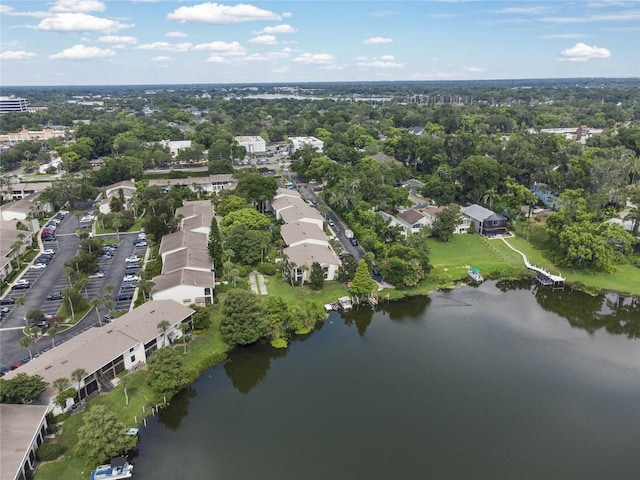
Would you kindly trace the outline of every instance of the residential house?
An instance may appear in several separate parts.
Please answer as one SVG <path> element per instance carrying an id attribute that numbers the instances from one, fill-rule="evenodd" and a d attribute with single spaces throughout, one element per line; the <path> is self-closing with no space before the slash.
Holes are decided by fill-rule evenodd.
<path id="1" fill-rule="evenodd" d="M 547 184 L 535 182 L 530 189 L 531 191 L 538 199 L 541 202 L 546 206 L 550 208 L 555 209 L 557 205 L 557 194 L 550 190 Z"/>
<path id="2" fill-rule="evenodd" d="M 114 197 L 119 197 L 121 192 L 124 199 L 124 209 L 130 209 L 130 201 L 134 196 L 136 192 L 136 187 L 133 180 L 126 180 L 104 187 L 99 206 L 99 211 L 104 214 L 107 214 L 111 212 L 110 203 Z"/>
<path id="3" fill-rule="evenodd" d="M 162 239 L 159 250 L 163 263 L 166 261 L 166 256 L 171 253 L 188 248 L 195 248 L 203 250 L 207 250 L 208 246 L 208 235 L 203 232 L 179 230 L 180 231 L 165 235 Z"/>
<path id="4" fill-rule="evenodd" d="M 20 200 L 34 194 L 39 193 L 48 188 L 53 184 L 50 182 L 31 182 L 25 183 L 19 182 L 6 185 L 7 189 L 3 194 L 3 198 L 7 199 L 10 195 L 10 200 Z"/>
<path id="5" fill-rule="evenodd" d="M 474 204 L 470 206 L 462 208 L 462 215 L 474 224 L 476 233 L 489 237 L 508 233 L 508 219 L 496 213 L 477 204 Z"/>
<path id="6" fill-rule="evenodd" d="M 207 272 L 191 270 L 185 268 L 181 268 L 170 273 L 164 274 L 153 278 L 154 285 L 151 289 L 150 294 L 154 300 L 171 300 L 186 305 L 208 306 L 212 304 L 214 292 L 214 271 Z"/>
<path id="7" fill-rule="evenodd" d="M 289 273 L 294 280 L 299 283 L 308 282 L 310 278 L 311 265 L 315 262 L 319 263 L 323 269 L 325 280 L 334 280 L 338 269 L 341 263 L 337 255 L 329 245 L 324 246 L 309 242 L 304 242 L 294 246 L 286 247 L 283 252 L 286 256 L 289 269 Z"/>
<path id="8" fill-rule="evenodd" d="M 433 206 L 425 208 L 423 212 L 428 221 L 429 228 L 433 226 L 433 222 L 436 220 L 437 216 L 444 208 L 443 206 L 435 207 Z M 461 220 L 455 228 L 453 234 L 462 234 L 467 233 L 471 225 L 471 222 L 469 218 L 461 215 Z"/>
<path id="9" fill-rule="evenodd" d="M 283 188 L 278 188 L 274 197 L 268 207 L 274 214 L 276 219 L 285 223 L 290 223 L 298 221 L 316 224 L 321 230 L 324 225 L 324 219 L 318 211 L 305 202 L 297 191 Z"/>
<path id="10" fill-rule="evenodd" d="M 47 213 L 53 210 L 50 204 L 42 204 L 37 200 L 40 194 L 39 192 L 28 195 L 23 199 L 2 205 L 0 205 L 0 220 L 6 221 L 13 220 L 25 220 L 28 218 L 36 218 L 41 213 Z"/>
<path id="11" fill-rule="evenodd" d="M 431 224 L 430 218 L 419 211 L 411 208 L 400 211 L 396 216 L 378 210 L 378 214 L 388 221 L 391 227 L 398 227 L 401 229 L 402 235 L 406 237 L 412 234 L 418 233 L 423 227 L 432 225 Z"/>

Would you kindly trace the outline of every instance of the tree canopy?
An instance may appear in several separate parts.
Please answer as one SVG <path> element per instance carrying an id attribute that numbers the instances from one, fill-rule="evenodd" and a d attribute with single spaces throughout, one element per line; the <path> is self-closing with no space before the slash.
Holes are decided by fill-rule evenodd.
<path id="1" fill-rule="evenodd" d="M 268 320 L 265 314 L 263 306 L 258 296 L 246 290 L 233 289 L 228 292 L 223 305 L 223 318 L 220 325 L 220 329 L 223 339 L 231 345 L 245 345 L 253 343 L 262 337 L 268 332 L 269 326 Z"/>

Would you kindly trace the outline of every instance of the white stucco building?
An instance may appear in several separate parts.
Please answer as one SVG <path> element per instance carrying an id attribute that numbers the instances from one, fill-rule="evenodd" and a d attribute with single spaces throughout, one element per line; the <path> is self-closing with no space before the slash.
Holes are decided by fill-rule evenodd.
<path id="1" fill-rule="evenodd" d="M 260 136 L 235 136 L 234 141 L 240 146 L 245 147 L 247 154 L 262 154 L 266 153 L 266 143 L 264 139 Z"/>

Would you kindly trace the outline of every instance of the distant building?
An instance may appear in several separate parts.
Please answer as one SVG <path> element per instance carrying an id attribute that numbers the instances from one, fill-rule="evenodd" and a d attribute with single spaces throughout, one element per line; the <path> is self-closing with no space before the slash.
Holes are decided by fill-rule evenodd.
<path id="1" fill-rule="evenodd" d="M 20 97 L 6 96 L 0 96 L 0 114 L 8 113 L 13 112 L 24 112 L 28 111 L 29 104 L 28 100 Z"/>
<path id="2" fill-rule="evenodd" d="M 291 154 L 303 147 L 309 145 L 316 149 L 318 153 L 322 153 L 324 143 L 320 140 L 314 137 L 291 137 L 289 140 L 291 144 Z"/>
<path id="3" fill-rule="evenodd" d="M 204 177 L 191 177 L 179 179 L 149 179 L 149 186 L 159 186 L 166 192 L 173 188 L 180 188 L 187 187 L 195 193 L 201 192 L 207 194 L 216 193 L 222 190 L 234 189 L 237 185 L 237 181 L 232 174 L 217 174 Z"/>
<path id="4" fill-rule="evenodd" d="M 264 139 L 260 136 L 238 136 L 234 137 L 234 141 L 240 146 L 245 147 L 247 154 L 262 154 L 266 153 L 266 143 Z"/>
<path id="5" fill-rule="evenodd" d="M 567 139 L 577 141 L 583 144 L 585 144 L 587 140 L 593 136 L 602 134 L 603 130 L 591 128 L 581 124 L 579 127 L 538 129 L 529 129 L 529 133 L 543 133 L 555 135 L 560 135 Z"/>
<path id="6" fill-rule="evenodd" d="M 31 140 L 44 140 L 52 138 L 65 138 L 65 132 L 60 130 L 54 130 L 50 128 L 46 128 L 40 131 L 31 131 L 23 128 L 20 132 L 10 133 L 4 135 L 0 135 L 0 143 L 6 143 L 11 145 Z"/>
<path id="7" fill-rule="evenodd" d="M 159 143 L 164 147 L 169 148 L 170 154 L 174 160 L 181 150 L 192 148 L 192 144 L 191 140 L 172 141 L 168 140 L 164 140 Z"/>
<path id="8" fill-rule="evenodd" d="M 104 214 L 107 214 L 111 212 L 110 202 L 115 196 L 119 197 L 121 190 L 124 199 L 124 203 L 123 207 L 128 210 L 130 201 L 136 193 L 136 187 L 133 180 L 126 180 L 104 187 L 103 193 L 104 198 L 102 198 L 99 207 L 99 211 Z"/>

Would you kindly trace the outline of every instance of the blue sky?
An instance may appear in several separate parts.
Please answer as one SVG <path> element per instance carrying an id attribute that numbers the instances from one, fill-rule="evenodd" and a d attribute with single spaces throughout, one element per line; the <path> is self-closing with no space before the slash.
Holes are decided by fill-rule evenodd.
<path id="1" fill-rule="evenodd" d="M 262 1 L 230 3 L 154 0 L 98 0 L 0 1 L 0 85 L 74 85 L 298 82 L 317 81 L 452 80 L 589 77 L 640 77 L 640 4 L 639 0 L 535 1 L 322 1 Z"/>

